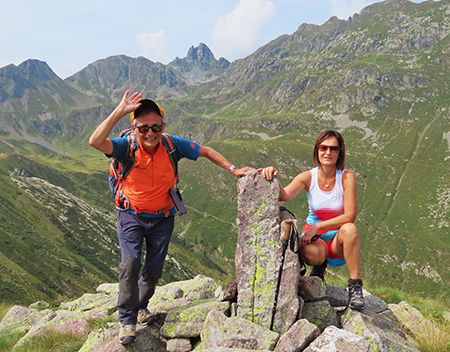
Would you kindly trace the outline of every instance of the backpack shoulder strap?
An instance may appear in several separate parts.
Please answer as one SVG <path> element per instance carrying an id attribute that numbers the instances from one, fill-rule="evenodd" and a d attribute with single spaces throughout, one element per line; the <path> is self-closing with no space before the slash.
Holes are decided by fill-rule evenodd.
<path id="1" fill-rule="evenodd" d="M 163 146 L 165 147 L 167 151 L 174 170 L 176 182 L 178 185 L 179 180 L 178 169 L 178 162 L 180 159 L 179 154 L 172 136 L 168 134 L 163 133 L 161 138 Z"/>
<path id="2" fill-rule="evenodd" d="M 122 131 L 119 135 L 119 137 L 127 137 L 127 146 L 126 157 L 122 165 L 119 161 L 114 158 L 112 158 L 110 169 L 110 187 L 114 194 L 116 192 L 120 182 L 122 182 L 126 178 L 133 168 L 135 163 L 135 153 L 137 148 L 136 135 L 132 134 L 130 129 Z"/>
<path id="3" fill-rule="evenodd" d="M 136 135 L 132 134 L 128 134 L 127 137 L 128 144 L 126 158 L 123 164 L 122 169 L 122 175 L 123 179 L 125 179 L 131 171 L 133 169 L 135 162 L 135 154 L 137 147 L 136 139 Z"/>

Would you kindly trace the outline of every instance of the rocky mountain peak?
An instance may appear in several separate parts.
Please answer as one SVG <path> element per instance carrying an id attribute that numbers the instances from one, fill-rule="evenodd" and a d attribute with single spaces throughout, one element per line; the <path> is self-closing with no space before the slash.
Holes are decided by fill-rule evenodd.
<path id="1" fill-rule="evenodd" d="M 10 84 L 16 80 L 22 80 L 31 81 L 35 80 L 38 82 L 43 81 L 47 81 L 59 78 L 51 69 L 46 62 L 34 59 L 30 59 L 25 61 L 18 66 L 13 65 L 13 64 L 0 68 L 0 78 L 3 78 L 2 83 L 0 83 L 0 89 L 6 85 Z"/>
<path id="2" fill-rule="evenodd" d="M 230 66 L 230 62 L 224 58 L 217 60 L 212 52 L 206 44 L 200 43 L 198 47 L 191 46 L 189 49 L 186 57 L 181 59 L 177 57 L 167 66 L 178 71 L 188 82 L 193 83 L 201 82 L 205 81 L 208 73 L 215 77 L 221 73 Z"/>
<path id="3" fill-rule="evenodd" d="M 54 97 L 63 91 L 72 96 L 79 94 L 74 88 L 68 85 L 57 75 L 53 71 L 46 62 L 34 59 L 30 59 L 25 61 L 18 66 L 12 64 L 0 69 L 0 103 L 12 98 L 22 98 L 28 92 L 33 91 L 33 94 L 42 91 L 45 86 L 46 90 L 44 94 L 52 94 Z"/>
<path id="4" fill-rule="evenodd" d="M 59 78 L 53 71 L 46 62 L 34 59 L 29 59 L 20 64 L 17 68 L 17 73 L 18 75 L 28 79 L 35 79 L 47 81 L 53 79 Z"/>
<path id="5" fill-rule="evenodd" d="M 214 55 L 207 45 L 203 43 L 200 43 L 198 47 L 191 46 L 188 51 L 186 58 L 189 61 L 199 62 L 206 63 L 210 63 L 216 61 Z"/>

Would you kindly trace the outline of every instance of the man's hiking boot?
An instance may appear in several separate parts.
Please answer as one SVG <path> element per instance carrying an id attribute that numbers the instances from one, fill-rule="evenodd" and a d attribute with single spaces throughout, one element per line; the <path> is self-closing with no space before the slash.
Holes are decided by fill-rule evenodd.
<path id="1" fill-rule="evenodd" d="M 119 333 L 119 340 L 122 345 L 126 345 L 134 342 L 136 338 L 136 325 L 121 325 L 121 327 Z"/>
<path id="2" fill-rule="evenodd" d="M 366 307 L 365 303 L 362 286 L 363 286 L 363 283 L 361 279 L 349 279 L 348 282 L 349 302 L 349 306 L 353 309 L 358 310 L 362 310 Z"/>
<path id="3" fill-rule="evenodd" d="M 144 309 L 140 309 L 138 313 L 138 317 L 137 319 L 140 325 L 148 325 L 155 321 L 156 315 L 150 313 L 148 309 L 146 308 Z"/>
<path id="4" fill-rule="evenodd" d="M 326 260 L 319 266 L 314 266 L 309 276 L 314 276 L 319 277 L 324 283 L 325 281 L 324 277 L 327 266 L 327 260 Z"/>

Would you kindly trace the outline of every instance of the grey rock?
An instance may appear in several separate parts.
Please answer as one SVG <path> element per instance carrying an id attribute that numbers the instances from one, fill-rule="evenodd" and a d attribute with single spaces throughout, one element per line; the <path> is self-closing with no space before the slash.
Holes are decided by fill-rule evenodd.
<path id="1" fill-rule="evenodd" d="M 203 351 L 204 352 L 270 352 L 270 350 L 258 350 L 250 349 L 230 348 L 220 347 L 218 348 L 209 348 Z"/>
<path id="2" fill-rule="evenodd" d="M 327 327 L 332 325 L 340 328 L 339 320 L 335 311 L 330 305 L 328 301 L 324 300 L 323 301 L 307 302 L 305 303 L 303 308 L 301 317 L 316 325 L 323 331 Z"/>
<path id="3" fill-rule="evenodd" d="M 378 351 L 411 352 L 420 352 L 415 346 L 410 343 L 407 337 L 396 325 L 396 324 L 373 311 L 367 307 L 364 311 L 360 312 L 353 310 L 349 310 L 343 320 L 342 324 L 344 330 L 354 333 L 363 337 L 373 346 L 376 346 L 376 350 Z"/>
<path id="4" fill-rule="evenodd" d="M 431 322 L 426 319 L 418 310 L 413 307 L 406 301 L 403 301 L 398 304 L 388 304 L 389 308 L 392 312 L 395 318 L 395 320 L 399 325 L 403 331 L 413 336 L 416 335 L 421 335 L 425 328 L 434 328 Z"/>
<path id="5" fill-rule="evenodd" d="M 118 338 L 119 330 L 117 330 L 113 333 L 111 335 L 109 339 L 95 346 L 88 352 L 120 352 L 124 351 L 133 352 L 142 352 L 146 351 L 159 352 L 166 352 L 166 342 L 162 341 L 158 333 L 157 329 L 153 329 L 146 327 L 138 326 L 136 330 L 136 339 L 134 343 L 129 345 L 125 347 L 120 343 Z"/>
<path id="6" fill-rule="evenodd" d="M 237 300 L 237 279 L 233 278 L 226 284 L 224 288 L 220 287 L 219 286 L 215 293 L 216 298 L 220 301 L 225 301 L 236 302 Z"/>
<path id="7" fill-rule="evenodd" d="M 279 337 L 279 334 L 252 323 L 247 320 L 237 317 L 227 318 L 223 313 L 212 311 L 208 315 L 201 333 L 202 346 L 197 347 L 194 351 L 200 351 L 210 349 L 214 349 L 222 347 L 231 348 L 249 349 L 254 350 L 273 350 Z"/>
<path id="8" fill-rule="evenodd" d="M 42 310 L 50 308 L 50 304 L 44 301 L 39 301 L 29 305 L 28 309 L 33 309 Z"/>
<path id="9" fill-rule="evenodd" d="M 215 298 L 207 300 L 195 301 L 171 311 L 167 315 L 163 326 L 162 326 L 160 331 L 161 335 L 167 338 L 188 337 L 198 337 L 203 327 L 203 324 L 209 312 L 214 310 L 224 313 L 230 310 L 230 302 L 218 302 Z"/>
<path id="10" fill-rule="evenodd" d="M 389 310 L 388 304 L 386 302 L 379 298 L 371 294 L 364 290 L 364 296 L 366 304 L 366 306 L 370 307 L 373 311 L 377 313 L 381 313 L 386 311 Z"/>
<path id="11" fill-rule="evenodd" d="M 95 349 L 94 348 L 110 338 L 120 327 L 119 323 L 114 324 L 109 322 L 108 328 L 93 331 L 89 334 L 87 339 L 81 348 L 78 352 L 89 352 Z"/>
<path id="12" fill-rule="evenodd" d="M 327 284 L 326 287 L 325 297 L 328 301 L 332 307 L 340 307 L 347 306 L 349 301 L 347 289 L 341 286 L 331 285 Z"/>
<path id="13" fill-rule="evenodd" d="M 365 338 L 350 332 L 338 328 L 334 326 L 329 326 L 324 331 L 317 339 L 313 341 L 309 347 L 304 350 L 306 352 L 359 352 L 363 351 L 368 352 L 374 352 L 378 350 L 368 342 Z"/>
<path id="14" fill-rule="evenodd" d="M 28 333 L 17 342 L 16 346 L 20 346 L 25 344 L 30 341 L 31 338 L 35 336 L 44 334 L 50 330 L 62 333 L 87 333 L 89 329 L 89 321 L 101 318 L 105 318 L 110 314 L 105 310 L 94 310 L 85 312 L 79 311 L 72 312 L 70 311 L 61 310 L 54 313 L 55 312 L 50 312 L 46 315 L 29 330 Z"/>
<path id="15" fill-rule="evenodd" d="M 111 284 L 113 283 L 106 283 L 99 285 L 96 290 L 98 293 L 102 293 L 110 295 L 118 295 L 119 291 L 119 284 L 117 283 Z"/>
<path id="16" fill-rule="evenodd" d="M 324 298 L 326 293 L 326 287 L 320 278 L 316 277 L 300 277 L 298 285 L 298 295 L 306 302 L 319 300 Z"/>
<path id="17" fill-rule="evenodd" d="M 16 305 L 11 308 L 3 318 L 0 324 L 0 331 L 5 330 L 10 332 L 15 331 L 20 332 L 18 331 L 26 332 L 33 328 L 37 324 L 44 319 L 50 320 L 57 315 L 56 313 L 49 309 L 42 311 L 38 311 L 33 309 L 29 309 Z"/>
<path id="18" fill-rule="evenodd" d="M 192 347 L 191 340 L 186 338 L 181 338 L 177 339 L 172 339 L 167 342 L 166 349 L 169 352 L 187 352 L 192 350 Z"/>
<path id="19" fill-rule="evenodd" d="M 289 330 L 289 331 L 281 336 L 274 350 L 276 352 L 298 352 L 302 351 L 314 340 L 322 333 L 319 328 L 305 319 L 301 319 L 294 324 Z"/>
<path id="20" fill-rule="evenodd" d="M 87 311 L 92 309 L 101 310 L 106 310 L 112 313 L 117 309 L 117 295 L 110 295 L 101 293 L 93 294 L 88 293 L 77 299 L 73 301 L 60 304 L 60 308 L 71 311 Z"/>

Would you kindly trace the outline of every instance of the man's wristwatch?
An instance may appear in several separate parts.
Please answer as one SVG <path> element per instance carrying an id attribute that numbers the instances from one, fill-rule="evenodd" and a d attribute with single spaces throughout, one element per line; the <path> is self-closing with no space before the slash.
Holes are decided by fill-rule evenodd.
<path id="1" fill-rule="evenodd" d="M 229 169 L 228 171 L 231 172 L 234 168 L 235 170 L 236 166 L 232 164 Z"/>

